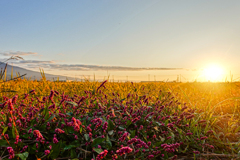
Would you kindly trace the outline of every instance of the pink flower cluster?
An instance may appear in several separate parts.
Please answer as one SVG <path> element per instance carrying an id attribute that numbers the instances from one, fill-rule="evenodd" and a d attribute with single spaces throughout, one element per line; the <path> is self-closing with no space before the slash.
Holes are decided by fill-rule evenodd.
<path id="1" fill-rule="evenodd" d="M 165 144 L 167 143 L 161 145 L 161 146 L 166 152 L 173 153 L 175 150 L 176 149 L 180 146 L 180 143 L 170 144 Z"/>
<path id="2" fill-rule="evenodd" d="M 72 118 L 71 125 L 74 126 L 74 130 L 77 131 L 81 130 L 80 129 L 81 121 L 77 119 L 76 120 L 73 116 Z"/>
<path id="3" fill-rule="evenodd" d="M 12 103 L 12 99 L 9 99 L 8 102 L 8 108 L 11 112 L 14 108 Z"/>
<path id="4" fill-rule="evenodd" d="M 19 139 L 19 135 L 17 135 L 14 143 L 17 145 L 20 140 L 21 142 L 21 139 Z"/>
<path id="5" fill-rule="evenodd" d="M 134 143 L 137 142 L 138 139 L 137 138 L 133 138 L 126 143 L 129 145 Z"/>
<path id="6" fill-rule="evenodd" d="M 94 124 L 96 124 L 94 131 L 95 130 L 97 130 L 100 125 L 101 127 L 102 121 L 100 118 L 96 118 L 90 121 Z"/>
<path id="7" fill-rule="evenodd" d="M 96 160 L 101 160 L 107 155 L 108 151 L 106 150 L 105 150 L 99 154 L 96 158 Z"/>
<path id="8" fill-rule="evenodd" d="M 129 134 L 130 133 L 126 132 L 122 135 L 123 136 L 118 139 L 122 142 L 123 142 Z"/>
<path id="9" fill-rule="evenodd" d="M 50 150 L 45 150 L 44 153 L 46 155 L 50 154 Z"/>
<path id="10" fill-rule="evenodd" d="M 9 155 L 9 159 L 13 159 L 15 155 L 14 152 L 13 148 L 11 147 L 7 147 L 7 148 Z"/>
<path id="11" fill-rule="evenodd" d="M 55 144 L 59 142 L 57 139 L 56 134 L 54 134 L 53 143 L 55 143 Z"/>
<path id="12" fill-rule="evenodd" d="M 140 139 L 137 140 L 138 144 L 137 143 L 136 148 L 139 148 L 144 147 L 146 149 L 150 148 L 149 147 L 145 142 Z"/>
<path id="13" fill-rule="evenodd" d="M 24 146 L 20 152 L 23 153 L 21 152 L 25 152 L 28 147 L 29 146 Z"/>
<path id="14" fill-rule="evenodd" d="M 36 140 L 42 142 L 44 139 L 42 135 L 39 130 L 34 130 L 33 133 L 36 138 L 37 136 Z"/>
<path id="15" fill-rule="evenodd" d="M 57 129 L 56 127 L 55 132 L 59 134 L 64 133 L 66 132 L 58 128 Z"/>
<path id="16" fill-rule="evenodd" d="M 123 147 L 121 148 L 115 152 L 119 155 L 120 155 L 120 156 L 125 154 L 128 153 L 132 152 L 133 149 L 129 147 Z"/>
<path id="17" fill-rule="evenodd" d="M 137 117 L 131 121 L 133 122 L 131 123 L 135 123 L 140 120 L 141 117 Z"/>
<path id="18" fill-rule="evenodd" d="M 147 158 L 151 159 L 154 158 L 154 155 L 149 155 Z"/>
<path id="19" fill-rule="evenodd" d="M 105 122 L 102 128 L 104 131 L 105 132 L 108 127 L 108 122 Z"/>

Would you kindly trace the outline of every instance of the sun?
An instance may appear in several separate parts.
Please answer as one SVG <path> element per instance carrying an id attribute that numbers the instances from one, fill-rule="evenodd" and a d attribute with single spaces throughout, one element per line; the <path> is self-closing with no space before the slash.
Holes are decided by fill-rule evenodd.
<path id="1" fill-rule="evenodd" d="M 204 75 L 207 81 L 215 82 L 220 81 L 222 81 L 224 75 L 224 71 L 222 67 L 218 65 L 213 64 L 215 65 L 211 65 L 207 66 L 204 70 L 203 69 Z"/>

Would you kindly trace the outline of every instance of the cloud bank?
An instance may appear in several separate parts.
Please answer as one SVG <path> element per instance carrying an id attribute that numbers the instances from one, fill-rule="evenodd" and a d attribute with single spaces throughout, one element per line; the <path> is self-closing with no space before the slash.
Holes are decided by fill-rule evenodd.
<path id="1" fill-rule="evenodd" d="M 20 60 L 22 61 L 14 62 L 15 65 L 24 65 L 28 68 L 39 68 L 39 67 L 47 69 L 55 70 L 74 71 L 100 71 L 102 70 L 107 71 L 105 70 L 112 71 L 134 71 L 153 70 L 182 70 L 185 68 L 148 68 L 132 67 L 114 66 L 108 66 L 94 65 L 76 64 L 58 64 L 54 61 L 47 61 L 29 60 Z"/>
<path id="2" fill-rule="evenodd" d="M 10 60 L 11 64 L 28 69 L 39 69 L 39 67 L 44 69 L 51 70 L 73 71 L 107 71 L 105 70 L 112 71 L 134 71 L 153 70 L 184 70 L 184 68 L 155 68 L 133 67 L 113 66 L 96 65 L 76 64 L 62 64 L 58 63 L 61 61 L 35 60 Z M 27 56 L 31 55 L 35 56 L 39 56 L 38 53 L 34 52 L 11 51 L 8 51 L 2 52 L 0 50 L 0 55 L 11 57 L 9 56 Z M 63 55 L 61 52 L 59 55 Z M 5 60 L 0 60 L 2 62 Z"/>

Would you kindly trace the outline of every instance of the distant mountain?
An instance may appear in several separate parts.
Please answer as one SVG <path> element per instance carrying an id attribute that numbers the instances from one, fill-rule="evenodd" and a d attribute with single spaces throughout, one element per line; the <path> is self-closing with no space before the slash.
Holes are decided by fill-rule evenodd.
<path id="1" fill-rule="evenodd" d="M 24 77 L 28 79 L 31 78 L 31 80 L 40 80 L 42 77 L 40 71 L 39 72 L 33 71 L 19 67 L 13 66 L 8 64 L 7 67 L 7 75 L 8 79 L 10 79 L 12 70 L 13 70 L 13 77 L 16 77 L 16 72 L 19 73 L 21 74 L 19 75 L 28 74 Z M 64 76 L 58 75 L 46 74 L 45 72 L 45 76 L 47 80 L 57 80 L 58 76 L 59 78 L 59 80 L 67 80 L 65 79 L 71 80 L 75 80 L 75 78 L 71 77 Z M 5 68 L 5 63 L 1 63 L 3 64 L 0 64 L 0 70 Z"/>

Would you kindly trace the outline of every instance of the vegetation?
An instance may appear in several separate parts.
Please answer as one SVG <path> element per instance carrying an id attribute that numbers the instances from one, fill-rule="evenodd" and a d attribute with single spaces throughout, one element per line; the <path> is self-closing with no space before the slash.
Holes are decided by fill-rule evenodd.
<path id="1" fill-rule="evenodd" d="M 217 158 L 224 159 L 238 158 L 240 149 L 239 144 L 240 129 L 239 122 L 239 100 L 240 94 L 239 89 L 240 83 L 147 83 L 110 83 L 106 81 L 102 83 L 85 81 L 86 82 L 51 82 L 44 79 L 40 82 L 21 79 L 15 79 L 1 84 L 1 90 L 13 90 L 16 92 L 1 92 L 0 99 L 2 103 L 0 106 L 0 159 L 94 159 L 98 160 L 103 159 L 182 159 L 204 159 Z"/>

